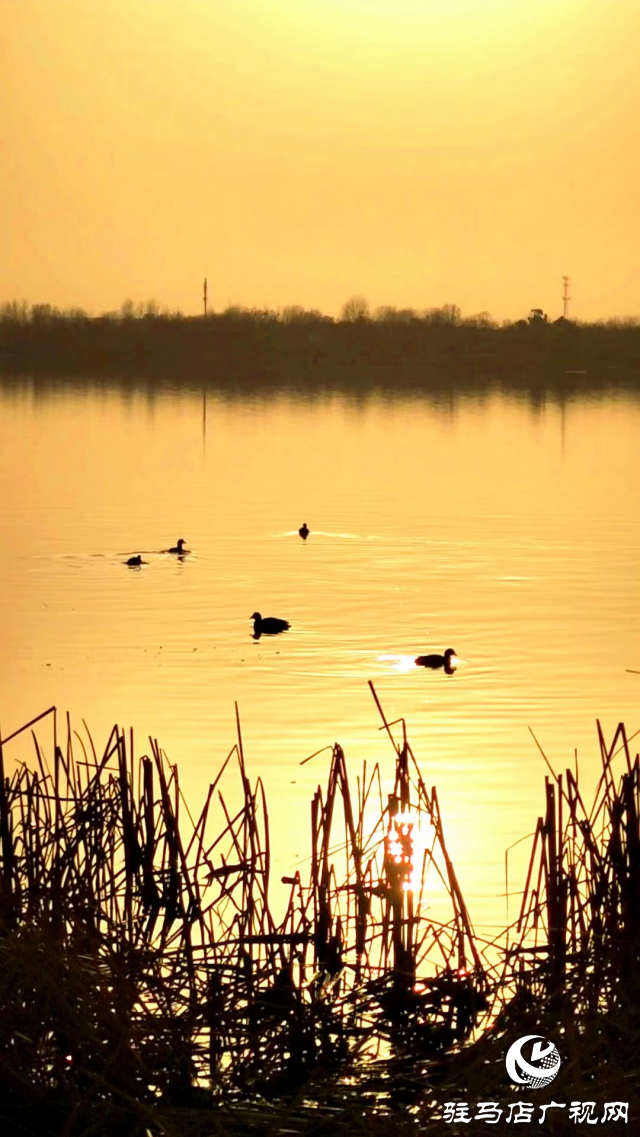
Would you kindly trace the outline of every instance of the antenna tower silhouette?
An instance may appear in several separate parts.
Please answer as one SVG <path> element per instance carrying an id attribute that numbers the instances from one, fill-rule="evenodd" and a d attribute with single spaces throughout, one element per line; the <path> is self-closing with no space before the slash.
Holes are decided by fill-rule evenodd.
<path id="1" fill-rule="evenodd" d="M 204 316 L 207 317 L 207 278 L 204 279 L 203 294 Z"/>
<path id="2" fill-rule="evenodd" d="M 568 304 L 570 299 L 569 292 L 570 277 L 565 275 L 563 278 L 563 318 L 568 320 Z"/>

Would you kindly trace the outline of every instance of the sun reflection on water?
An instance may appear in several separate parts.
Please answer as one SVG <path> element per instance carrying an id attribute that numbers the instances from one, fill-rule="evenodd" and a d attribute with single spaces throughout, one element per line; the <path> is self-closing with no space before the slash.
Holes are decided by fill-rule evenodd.
<path id="1" fill-rule="evenodd" d="M 433 844 L 434 830 L 430 820 L 421 812 L 406 810 L 391 816 L 386 839 L 386 852 L 403 891 L 420 892 L 423 885 L 423 872 L 426 851 Z"/>
<path id="2" fill-rule="evenodd" d="M 416 668 L 415 660 L 415 656 L 401 655 L 380 655 L 378 658 L 379 662 L 390 662 L 392 665 L 392 669 L 401 673 L 406 673 Z"/>

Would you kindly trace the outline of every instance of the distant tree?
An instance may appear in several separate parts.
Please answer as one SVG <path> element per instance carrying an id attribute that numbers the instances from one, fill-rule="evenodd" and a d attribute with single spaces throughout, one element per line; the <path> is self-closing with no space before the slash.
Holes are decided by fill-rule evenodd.
<path id="1" fill-rule="evenodd" d="M 257 323 L 264 323 L 278 320 L 278 313 L 270 309 L 248 308 L 238 305 L 230 305 L 223 311 L 222 315 L 227 319 L 238 321 L 245 321 Z"/>
<path id="2" fill-rule="evenodd" d="M 281 322 L 286 324 L 297 323 L 311 323 L 326 322 L 329 318 L 317 309 L 305 309 L 299 305 L 286 306 L 279 311 L 278 318 Z"/>
<path id="3" fill-rule="evenodd" d="M 462 318 L 461 310 L 457 305 L 451 304 L 446 304 L 439 308 L 435 308 L 426 310 L 422 318 L 428 323 L 439 325 L 460 325 Z"/>
<path id="4" fill-rule="evenodd" d="M 302 306 L 298 305 L 290 305 L 281 309 L 279 315 L 281 322 L 286 323 L 298 323 L 305 322 L 308 318 L 308 314 Z"/>
<path id="5" fill-rule="evenodd" d="M 548 320 L 547 314 L 541 309 L 536 308 L 532 309 L 528 318 L 528 323 L 531 325 L 547 324 Z"/>
<path id="6" fill-rule="evenodd" d="M 489 312 L 483 310 L 482 312 L 466 317 L 463 322 L 464 324 L 477 327 L 495 327 L 496 325 Z"/>
<path id="7" fill-rule="evenodd" d="M 33 305 L 31 309 L 31 319 L 35 322 L 48 322 L 60 315 L 55 306 L 45 303 Z"/>
<path id="8" fill-rule="evenodd" d="M 376 309 L 374 315 L 375 320 L 380 322 L 408 324 L 419 318 L 415 309 L 411 308 L 405 308 L 401 309 L 391 306 L 384 306 Z"/>
<path id="9" fill-rule="evenodd" d="M 120 317 L 125 320 L 134 319 L 136 316 L 136 306 L 131 298 L 126 298 L 122 304 L 119 313 Z"/>
<path id="10" fill-rule="evenodd" d="M 315 322 L 328 323 L 332 323 L 334 322 L 332 317 L 323 313 L 320 309 L 309 309 L 306 314 L 307 318 Z"/>
<path id="11" fill-rule="evenodd" d="M 640 326 L 640 318 L 637 316 L 624 316 L 620 317 L 607 318 L 604 322 L 598 321 L 601 326 L 620 329 L 627 328 L 634 328 Z"/>
<path id="12" fill-rule="evenodd" d="M 26 323 L 29 318 L 29 306 L 25 300 L 21 301 L 14 300 L 3 303 L 0 307 L 0 320 L 8 322 L 21 323 Z"/>
<path id="13" fill-rule="evenodd" d="M 353 322 L 362 321 L 370 319 L 370 309 L 368 301 L 362 296 L 358 295 L 354 295 L 347 300 L 344 304 L 341 311 L 341 319 L 344 321 Z"/>
<path id="14" fill-rule="evenodd" d="M 443 322 L 453 325 L 458 325 L 461 323 L 462 317 L 461 309 L 456 304 L 444 304 L 440 310 Z"/>

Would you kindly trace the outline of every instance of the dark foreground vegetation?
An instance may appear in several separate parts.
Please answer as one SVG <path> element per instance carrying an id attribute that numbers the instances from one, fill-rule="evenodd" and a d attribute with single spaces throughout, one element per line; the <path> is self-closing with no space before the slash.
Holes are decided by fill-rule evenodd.
<path id="1" fill-rule="evenodd" d="M 346 305 L 340 320 L 295 308 L 278 312 L 234 309 L 200 318 L 162 312 L 153 303 L 141 308 L 126 303 L 119 313 L 91 317 L 79 311 L 61 312 L 48 305 L 5 304 L 0 311 L 0 372 L 6 375 L 118 377 L 245 392 L 257 389 L 282 388 L 311 392 L 329 388 L 429 392 L 453 385 L 479 388 L 496 385 L 512 390 L 535 391 L 546 388 L 560 394 L 617 387 L 640 389 L 640 322 L 633 320 L 584 325 L 561 319 L 552 323 L 540 314 L 498 328 L 486 314 L 464 319 L 454 305 L 421 313 L 381 308 L 373 317 L 356 297 Z"/>
<path id="2" fill-rule="evenodd" d="M 251 783 L 240 734 L 196 816 L 190 814 L 180 792 L 178 774 L 153 739 L 138 757 L 133 738 L 115 726 L 103 752 L 58 720 L 54 707 L 0 744 L 0 1127 L 2 1134 L 207 1136 L 449 1133 L 485 1132 L 483 1125 L 444 1120 L 444 1103 L 492 1102 L 504 1112 L 517 1101 L 567 1103 L 549 1113 L 541 1133 L 564 1134 L 583 1130 L 568 1117 L 570 1102 L 592 1102 L 600 1117 L 606 1102 L 628 1102 L 630 1125 L 640 1106 L 640 759 L 632 756 L 622 724 L 608 747 L 598 725 L 603 772 L 590 809 L 582 801 L 575 772 L 548 776 L 517 920 L 491 945 L 475 933 L 446 846 L 438 797 L 421 776 L 402 724 L 388 725 L 377 703 L 394 750 L 389 778 L 377 767 L 349 773 L 342 748 L 330 748 L 328 781 L 311 801 L 309 848 L 305 869 L 282 879 L 285 901 L 277 918 L 273 909 L 267 803 L 260 780 Z M 552 1088 L 520 1091 L 508 1082 L 503 1058 L 509 1045 L 525 1033 L 553 1039 L 564 1061 Z M 37 723 L 32 759 L 23 762 L 10 755 Z M 512 1132 L 504 1114 L 492 1132 Z M 624 1123 L 612 1121 L 605 1131 L 621 1132 Z M 406 888 L 414 869 L 418 887 Z"/>

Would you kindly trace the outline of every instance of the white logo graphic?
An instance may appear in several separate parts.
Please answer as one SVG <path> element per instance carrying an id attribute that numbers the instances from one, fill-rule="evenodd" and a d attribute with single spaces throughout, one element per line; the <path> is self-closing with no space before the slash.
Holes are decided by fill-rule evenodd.
<path id="1" fill-rule="evenodd" d="M 522 1037 L 512 1044 L 507 1053 L 505 1061 L 507 1072 L 511 1081 L 516 1084 L 525 1085 L 533 1089 L 543 1088 L 552 1082 L 559 1071 L 561 1063 L 561 1057 L 553 1042 L 549 1042 L 540 1035 L 528 1035 Z M 524 1058 L 522 1052 L 524 1045 L 534 1040 L 543 1039 L 533 1043 L 529 1059 Z"/>

